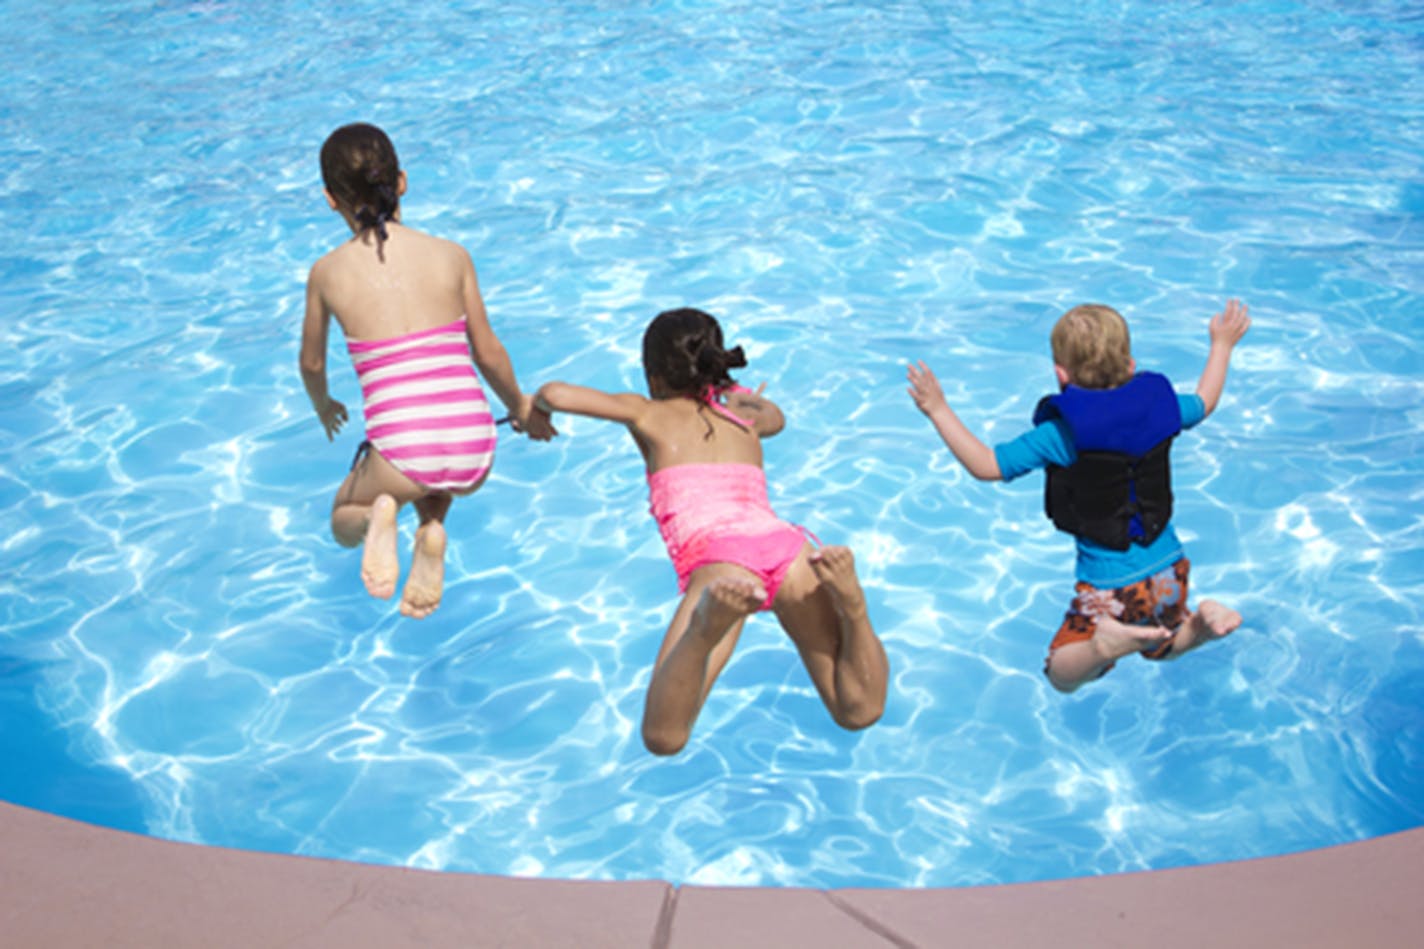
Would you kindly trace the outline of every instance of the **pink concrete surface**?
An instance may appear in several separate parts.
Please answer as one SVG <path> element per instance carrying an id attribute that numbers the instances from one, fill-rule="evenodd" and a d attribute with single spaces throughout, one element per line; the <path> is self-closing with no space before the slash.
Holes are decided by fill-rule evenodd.
<path id="1" fill-rule="evenodd" d="M 1291 947 L 1402 947 L 1424 944 L 1424 828 L 1332 848 L 1258 860 L 1161 871 L 993 887 L 921 890 L 838 890 L 678 887 L 659 880 L 623 883 L 533 880 L 433 872 L 195 846 L 104 829 L 0 802 L 0 948 L 111 947 L 235 947 L 382 947 L 640 947 L 681 949 L 783 947 L 1082 947 Z"/>

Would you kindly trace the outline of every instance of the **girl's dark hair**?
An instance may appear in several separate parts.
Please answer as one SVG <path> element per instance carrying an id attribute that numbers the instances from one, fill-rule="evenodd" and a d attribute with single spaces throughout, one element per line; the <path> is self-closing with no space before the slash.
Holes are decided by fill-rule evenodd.
<path id="1" fill-rule="evenodd" d="M 674 394 L 701 397 L 709 388 L 716 394 L 735 385 L 727 370 L 747 365 L 742 347 L 724 348 L 722 331 L 716 319 L 700 310 L 689 307 L 663 311 L 649 325 L 643 337 L 643 366 L 649 381 L 656 377 Z"/>
<path id="2" fill-rule="evenodd" d="M 320 151 L 320 163 L 324 185 L 337 202 L 351 212 L 362 229 L 376 229 L 379 244 L 387 238 L 386 223 L 393 220 L 398 210 L 400 169 L 394 145 L 382 130 L 370 124 L 356 123 L 340 127 L 327 138 Z"/>

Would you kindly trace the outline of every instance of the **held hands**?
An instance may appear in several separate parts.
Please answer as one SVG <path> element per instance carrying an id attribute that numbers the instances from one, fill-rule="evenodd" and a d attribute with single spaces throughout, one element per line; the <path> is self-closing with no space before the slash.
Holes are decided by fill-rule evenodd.
<path id="1" fill-rule="evenodd" d="M 907 375 L 910 384 L 907 390 L 917 407 L 927 416 L 932 417 L 938 412 L 948 407 L 940 384 L 934 374 L 922 360 L 916 364 L 909 365 Z"/>
<path id="2" fill-rule="evenodd" d="M 526 394 L 522 396 L 519 413 L 512 421 L 512 427 L 535 441 L 549 441 L 558 434 L 552 423 L 551 413 L 537 404 L 535 398 Z"/>
<path id="3" fill-rule="evenodd" d="M 1212 347 L 1223 346 L 1229 350 L 1244 337 L 1251 324 L 1248 307 L 1236 299 L 1229 299 L 1224 311 L 1215 315 L 1210 321 L 1209 331 Z"/>
<path id="4" fill-rule="evenodd" d="M 339 432 L 348 419 L 347 409 L 342 402 L 328 398 L 324 404 L 316 409 L 320 421 L 329 440 L 333 439 L 335 434 Z"/>

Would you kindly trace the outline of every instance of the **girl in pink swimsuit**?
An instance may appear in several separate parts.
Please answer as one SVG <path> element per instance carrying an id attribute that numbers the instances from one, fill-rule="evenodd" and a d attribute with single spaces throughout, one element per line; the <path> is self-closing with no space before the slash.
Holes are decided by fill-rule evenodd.
<path id="1" fill-rule="evenodd" d="M 619 422 L 628 428 L 646 463 L 652 512 L 672 560 L 683 595 L 664 638 L 647 693 L 642 731 L 645 744 L 654 754 L 673 755 L 683 748 L 710 689 L 729 659 L 748 615 L 770 609 L 793 642 L 831 717 L 846 729 L 861 729 L 877 721 L 884 709 L 889 663 L 870 622 L 850 550 L 843 547 L 815 548 L 802 529 L 779 519 L 769 505 L 760 440 L 782 431 L 784 416 L 773 402 L 735 385 L 727 371 L 747 364 L 740 347 L 726 350 L 718 321 L 700 310 L 680 309 L 661 313 L 649 326 L 643 338 L 643 364 L 651 397 L 630 393 L 614 394 L 558 382 L 541 386 L 534 403 L 542 413 L 561 411 Z"/>
<path id="2" fill-rule="evenodd" d="M 495 425 L 481 380 L 483 376 L 507 410 L 515 429 L 543 441 L 554 434 L 546 417 L 532 411 L 532 400 L 520 391 L 510 359 L 489 324 L 470 257 L 461 246 L 403 226 L 399 204 L 407 180 L 387 135 L 373 125 L 355 124 L 336 129 L 320 150 L 326 201 L 344 220 L 354 235 L 313 265 L 307 287 L 300 362 L 305 388 L 329 440 L 347 421 L 346 407 L 328 394 L 326 359 L 329 325 L 333 316 L 341 326 L 362 390 L 367 438 L 333 502 L 331 532 L 343 546 L 363 545 L 362 578 L 372 596 L 391 598 L 399 579 L 396 516 L 401 505 L 412 501 L 420 519 L 410 573 L 402 593 L 401 613 L 418 618 L 429 615 L 441 601 L 446 540 L 442 522 L 454 496 L 474 492 L 488 475 L 495 447 Z"/>

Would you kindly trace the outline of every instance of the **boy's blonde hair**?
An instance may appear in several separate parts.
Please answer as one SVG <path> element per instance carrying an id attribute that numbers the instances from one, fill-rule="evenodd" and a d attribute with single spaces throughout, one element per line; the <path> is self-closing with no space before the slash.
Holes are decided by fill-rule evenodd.
<path id="1" fill-rule="evenodd" d="M 1073 384 L 1087 389 L 1105 389 L 1120 386 L 1132 378 L 1132 361 L 1128 327 L 1123 317 L 1113 308 L 1099 304 L 1086 304 L 1073 307 L 1056 322 L 1051 334 L 1051 344 L 1054 363 L 1066 370 Z"/>

